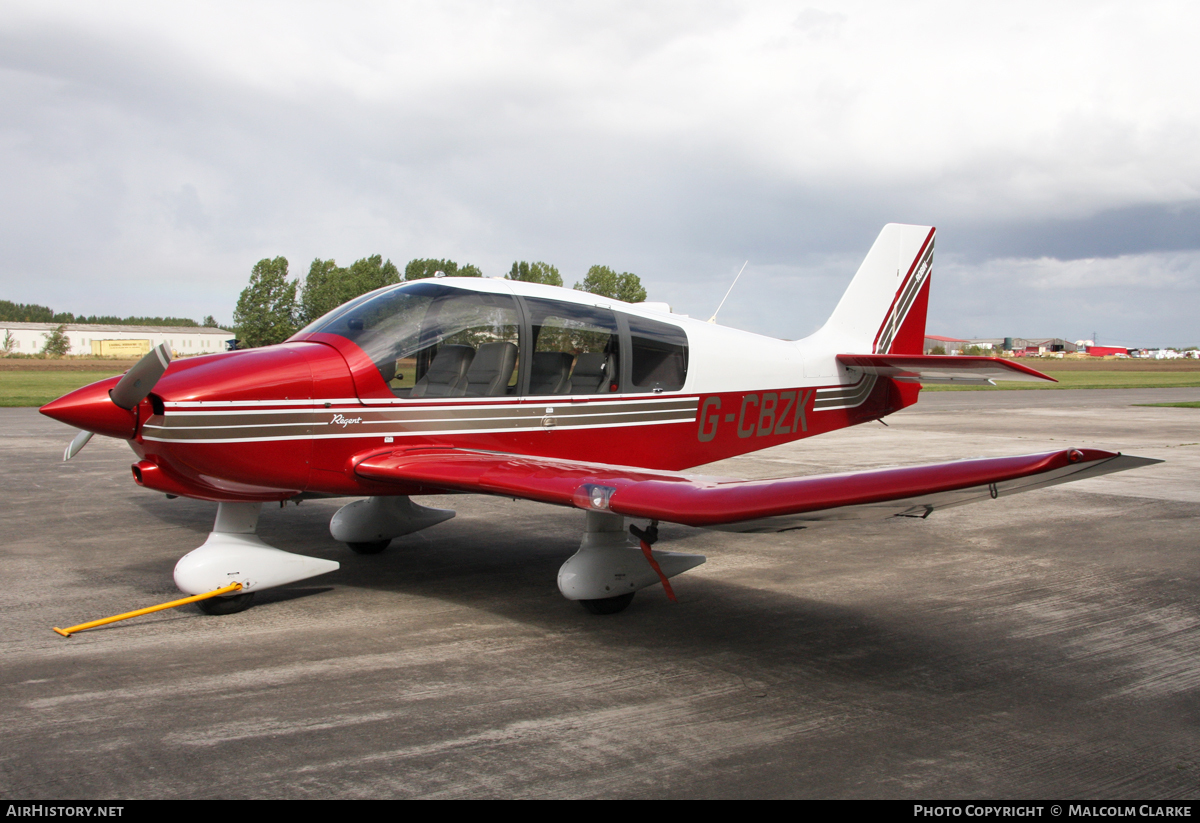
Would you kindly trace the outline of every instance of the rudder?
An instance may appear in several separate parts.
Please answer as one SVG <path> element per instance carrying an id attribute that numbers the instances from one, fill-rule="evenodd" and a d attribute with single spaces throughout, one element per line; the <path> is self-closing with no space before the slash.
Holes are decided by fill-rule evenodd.
<path id="1" fill-rule="evenodd" d="M 834 342 L 837 350 L 848 353 L 879 354 L 921 354 L 923 349 L 930 277 L 934 245 L 935 227 L 888 224 L 883 228 L 825 326 L 818 333 L 823 340 Z"/>

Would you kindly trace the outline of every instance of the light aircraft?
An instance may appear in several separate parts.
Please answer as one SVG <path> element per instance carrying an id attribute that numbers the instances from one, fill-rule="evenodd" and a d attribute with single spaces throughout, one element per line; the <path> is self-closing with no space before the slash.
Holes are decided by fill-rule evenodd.
<path id="1" fill-rule="evenodd" d="M 413 496 L 462 492 L 523 498 L 585 511 L 581 548 L 559 569 L 559 590 L 594 613 L 618 613 L 643 589 L 703 563 L 703 555 L 651 550 L 658 521 L 741 532 L 783 531 L 860 518 L 926 517 L 935 510 L 1160 462 L 1091 448 L 832 475 L 750 481 L 685 475 L 681 470 L 884 417 L 917 402 L 921 384 L 1051 379 L 1030 368 L 1001 358 L 922 355 L 935 230 L 891 223 L 884 228 L 826 324 L 808 338 L 788 342 L 675 315 L 663 304 L 631 304 L 569 289 L 499 279 L 435 278 L 383 287 L 337 308 L 278 345 L 171 361 L 166 348 L 155 349 L 125 374 L 77 390 L 42 407 L 41 412 L 82 430 L 63 455 L 69 460 L 94 433 L 128 440 L 138 459 L 131 467 L 136 483 L 153 491 L 219 503 L 215 523 L 205 543 L 179 560 L 173 576 L 180 589 L 195 596 L 239 582 L 241 593 L 200 602 L 209 614 L 245 609 L 256 591 L 333 571 L 339 563 L 270 548 L 255 535 L 261 504 L 324 497 L 359 497 L 332 516 L 331 534 L 358 553 L 377 553 L 394 538 L 444 522 L 455 512 L 419 505 Z M 649 520 L 648 528 L 631 527 L 639 546 L 626 535 L 625 518 Z"/>

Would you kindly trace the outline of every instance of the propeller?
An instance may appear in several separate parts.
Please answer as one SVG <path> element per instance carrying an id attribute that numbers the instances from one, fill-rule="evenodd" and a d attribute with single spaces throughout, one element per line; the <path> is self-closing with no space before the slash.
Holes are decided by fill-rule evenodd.
<path id="1" fill-rule="evenodd" d="M 158 380 L 166 370 L 171 360 L 170 352 L 167 344 L 163 343 L 155 347 L 128 371 L 110 392 L 111 399 L 120 408 L 131 410 L 147 397 Z"/>
<path id="2" fill-rule="evenodd" d="M 92 438 L 93 433 L 89 431 L 81 430 L 73 439 L 64 451 L 63 462 L 68 461 L 80 451 L 88 442 Z"/>
<path id="3" fill-rule="evenodd" d="M 132 367 L 109 393 L 109 397 L 115 405 L 126 410 L 132 410 L 149 395 L 154 386 L 166 370 L 171 360 L 169 347 L 164 343 L 155 347 Z M 93 436 L 93 432 L 84 430 L 78 433 L 64 451 L 63 462 L 67 461 L 80 452 Z"/>

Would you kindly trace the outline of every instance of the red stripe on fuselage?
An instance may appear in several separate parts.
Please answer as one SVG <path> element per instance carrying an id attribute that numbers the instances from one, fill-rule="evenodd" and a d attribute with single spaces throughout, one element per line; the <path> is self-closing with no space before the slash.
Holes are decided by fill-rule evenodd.
<path id="1" fill-rule="evenodd" d="M 926 238 L 912 262 L 909 269 L 895 293 L 887 311 L 873 340 L 872 351 L 877 353 L 879 339 L 890 324 L 892 315 L 910 280 L 917 269 L 936 233 L 936 228 L 931 228 Z M 894 349 L 895 341 L 894 338 L 889 350 Z"/>
<path id="2" fill-rule="evenodd" d="M 366 453 L 399 446 L 459 448 L 677 471 L 880 418 L 915 401 L 915 387 L 902 387 L 881 378 L 865 401 L 855 407 L 814 411 L 815 388 L 772 389 L 768 391 L 713 393 L 676 399 L 695 399 L 698 404 L 694 419 L 650 425 L 533 429 L 398 436 L 386 444 L 383 436 L 211 443 L 137 441 L 135 449 L 182 476 L 210 486 L 217 480 L 333 494 L 360 495 L 433 492 L 437 490 L 400 488 L 354 477 L 353 466 Z M 605 403 L 646 400 L 646 396 L 603 397 Z M 463 401 L 454 406 L 480 406 L 497 404 Z M 543 398 L 520 405 L 550 405 Z M 572 404 L 556 400 L 556 407 L 569 408 Z"/>

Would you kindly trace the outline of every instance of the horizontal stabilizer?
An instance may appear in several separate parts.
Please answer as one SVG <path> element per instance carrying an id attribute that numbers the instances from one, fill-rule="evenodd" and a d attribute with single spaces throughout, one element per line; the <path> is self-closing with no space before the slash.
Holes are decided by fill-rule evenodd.
<path id="1" fill-rule="evenodd" d="M 1091 449 L 1073 449 L 1023 456 L 973 459 L 925 466 L 883 469 L 856 473 L 754 481 L 695 477 L 682 474 L 543 458 L 454 449 L 420 449 L 383 453 L 360 461 L 355 472 L 362 478 L 442 489 L 509 496 L 628 516 L 731 531 L 782 531 L 828 521 L 904 516 L 925 517 L 934 510 L 1157 463 L 1162 461 Z"/>
<path id="2" fill-rule="evenodd" d="M 1055 379 L 1027 366 L 997 357 L 975 356 L 869 354 L 839 354 L 836 359 L 847 368 L 862 373 L 888 377 L 899 382 L 931 384 L 991 385 L 995 380 L 1036 382 L 1041 381 L 1057 382 Z"/>

